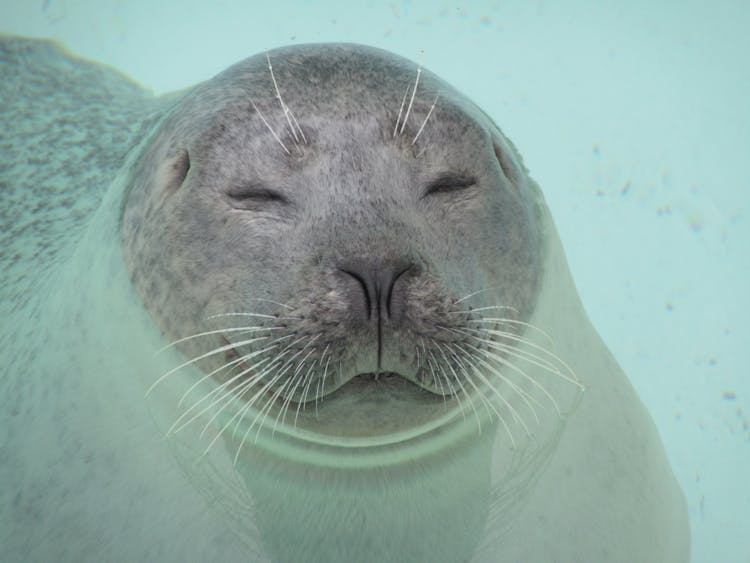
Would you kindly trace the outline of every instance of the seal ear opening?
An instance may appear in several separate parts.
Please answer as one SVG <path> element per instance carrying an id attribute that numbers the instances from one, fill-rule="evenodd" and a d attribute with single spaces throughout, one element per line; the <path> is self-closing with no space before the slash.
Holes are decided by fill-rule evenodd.
<path id="1" fill-rule="evenodd" d="M 505 177 L 518 189 L 520 189 L 522 176 L 521 171 L 513 156 L 508 148 L 502 145 L 500 140 L 493 138 L 493 149 L 498 162 Z"/>
<path id="2" fill-rule="evenodd" d="M 181 149 L 176 156 L 170 157 L 163 165 L 164 177 L 164 189 L 167 196 L 171 195 L 181 187 L 190 169 L 190 158 L 187 149 Z"/>

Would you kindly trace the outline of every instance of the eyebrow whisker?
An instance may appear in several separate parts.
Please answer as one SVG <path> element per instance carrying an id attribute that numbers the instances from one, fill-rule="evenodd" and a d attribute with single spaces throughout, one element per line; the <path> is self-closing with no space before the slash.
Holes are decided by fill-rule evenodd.
<path id="1" fill-rule="evenodd" d="M 439 94 L 437 94 L 425 118 L 415 136 L 410 146 L 412 146 L 416 143 L 432 113 L 439 98 Z"/>
<path id="2" fill-rule="evenodd" d="M 413 104 L 417 90 L 422 70 L 421 64 L 417 69 L 417 73 L 409 104 L 400 129 L 399 134 L 401 134 L 404 132 Z"/>
<path id="3" fill-rule="evenodd" d="M 284 143 L 270 125 L 261 112 L 255 103 L 251 98 L 250 100 L 251 104 L 261 119 L 264 124 L 270 132 L 274 138 L 280 145 L 284 150 L 286 154 L 291 156 L 291 153 Z"/>
<path id="4" fill-rule="evenodd" d="M 400 122 L 403 111 L 405 104 L 406 99 L 409 92 L 409 87 L 408 85 L 404 93 L 399 111 L 397 118 L 396 125 L 395 125 L 392 137 L 395 138 L 398 132 Z"/>
<path id="5" fill-rule="evenodd" d="M 269 54 L 266 52 L 268 67 L 275 91 L 276 95 L 295 141 L 295 143 L 299 143 L 299 137 L 290 117 L 291 111 L 283 100 L 273 70 Z"/>

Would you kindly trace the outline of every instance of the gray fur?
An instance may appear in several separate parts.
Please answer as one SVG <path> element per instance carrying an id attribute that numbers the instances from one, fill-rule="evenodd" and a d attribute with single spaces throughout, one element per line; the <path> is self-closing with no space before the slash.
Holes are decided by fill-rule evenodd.
<path id="1" fill-rule="evenodd" d="M 524 177 L 522 165 L 497 128 L 466 99 L 428 71 L 423 71 L 409 116 L 392 138 L 403 92 L 415 82 L 415 64 L 383 51 L 354 45 L 315 45 L 277 49 L 269 54 L 284 103 L 293 111 L 308 142 L 296 142 L 285 118 L 264 55 L 247 58 L 189 93 L 174 109 L 145 148 L 133 172 L 122 221 L 125 256 L 135 284 L 156 320 L 171 340 L 218 327 L 210 315 L 243 311 L 263 312 L 303 319 L 285 324 L 290 335 L 317 337 L 309 365 L 330 349 L 332 372 L 317 393 L 323 370 L 319 364 L 309 401 L 333 391 L 360 373 L 396 372 L 434 392 L 448 392 L 420 379 L 416 348 L 426 337 L 433 352 L 432 339 L 450 344 L 467 340 L 435 328 L 440 324 L 464 329 L 469 307 L 495 301 L 515 309 L 519 320 L 526 320 L 533 308 L 541 262 L 536 201 Z M 362 289 L 347 271 L 366 272 L 406 271 L 393 286 L 394 314 L 381 316 L 382 350 L 378 351 L 377 321 L 361 313 Z M 430 183 L 441 178 L 472 178 L 477 184 L 461 191 L 425 195 Z M 275 191 L 283 201 L 233 200 L 229 193 L 246 188 Z M 187 341 L 180 346 L 191 358 L 222 345 L 221 337 Z M 456 300 L 492 285 L 496 290 L 454 307 Z M 414 141 L 437 93 L 440 99 L 416 142 Z M 284 303 L 286 310 L 259 305 L 257 297 Z M 207 370 L 218 368 L 224 357 L 202 362 Z M 465 310 L 466 316 L 445 314 Z"/>

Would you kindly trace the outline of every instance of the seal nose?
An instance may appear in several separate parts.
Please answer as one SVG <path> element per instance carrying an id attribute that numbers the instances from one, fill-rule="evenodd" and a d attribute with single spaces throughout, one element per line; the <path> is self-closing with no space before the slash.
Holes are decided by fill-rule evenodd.
<path id="1" fill-rule="evenodd" d="M 401 277 L 408 272 L 416 269 L 416 264 L 405 262 L 389 262 L 384 264 L 372 265 L 359 261 L 355 261 L 340 265 L 339 270 L 357 282 L 360 287 L 363 298 L 354 298 L 350 304 L 356 317 L 370 319 L 374 316 L 378 317 L 379 322 L 385 319 L 395 320 L 400 316 L 398 311 L 404 307 L 402 303 L 400 308 L 396 302 L 400 301 L 394 288 Z"/>

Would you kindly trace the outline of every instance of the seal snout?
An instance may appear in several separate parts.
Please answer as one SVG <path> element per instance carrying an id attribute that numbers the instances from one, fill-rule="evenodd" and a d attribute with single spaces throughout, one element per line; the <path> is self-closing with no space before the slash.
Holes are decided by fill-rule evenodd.
<path id="1" fill-rule="evenodd" d="M 399 291 L 403 286 L 406 277 L 419 275 L 421 269 L 417 264 L 405 260 L 399 261 L 392 260 L 379 263 L 372 263 L 361 260 L 356 260 L 341 264 L 337 269 L 346 276 L 350 291 L 350 306 L 354 319 L 388 319 L 392 322 L 397 322 L 402 315 L 404 302 L 403 291 Z"/>
<path id="2" fill-rule="evenodd" d="M 402 323 L 408 300 L 405 289 L 408 285 L 408 279 L 418 275 L 420 268 L 413 262 L 406 260 L 391 260 L 380 261 L 352 260 L 341 264 L 338 269 L 344 276 L 342 280 L 346 287 L 350 317 L 354 325 L 362 326 L 365 331 L 374 333 L 377 340 L 376 374 L 384 369 L 383 355 L 384 345 L 384 330 L 391 332 L 397 330 Z"/>

